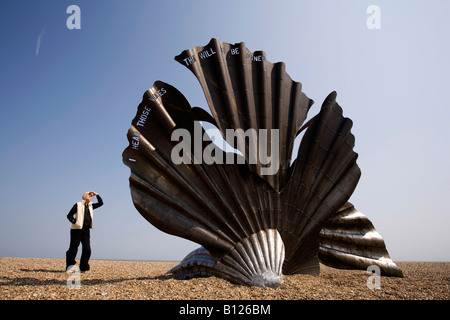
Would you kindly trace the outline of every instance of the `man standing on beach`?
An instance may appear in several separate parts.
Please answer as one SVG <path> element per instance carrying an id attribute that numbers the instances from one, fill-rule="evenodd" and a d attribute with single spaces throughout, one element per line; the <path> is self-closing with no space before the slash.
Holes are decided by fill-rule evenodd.
<path id="1" fill-rule="evenodd" d="M 67 216 L 68 219 L 72 224 L 70 232 L 70 245 L 68 250 L 66 253 L 66 270 L 71 266 L 76 264 L 75 258 L 80 244 L 82 244 L 82 252 L 80 260 L 80 272 L 88 271 L 90 269 L 88 261 L 91 255 L 90 238 L 90 230 L 93 225 L 93 210 L 103 205 L 103 200 L 95 191 L 90 191 L 83 194 L 81 202 L 77 202 L 72 208 Z M 91 200 L 96 195 L 98 203 L 92 203 Z"/>

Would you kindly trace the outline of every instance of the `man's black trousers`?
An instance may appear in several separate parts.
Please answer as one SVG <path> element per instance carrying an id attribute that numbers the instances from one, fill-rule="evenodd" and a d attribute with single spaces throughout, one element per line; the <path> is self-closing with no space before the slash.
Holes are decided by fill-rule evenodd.
<path id="1" fill-rule="evenodd" d="M 89 226 L 83 226 L 83 229 L 70 229 L 70 245 L 68 250 L 66 253 L 66 271 L 68 267 L 76 264 L 75 258 L 80 244 L 81 242 L 82 248 L 82 252 L 80 260 L 80 271 L 85 271 L 89 270 L 89 265 L 88 263 L 91 255 L 90 238 L 90 230 Z"/>

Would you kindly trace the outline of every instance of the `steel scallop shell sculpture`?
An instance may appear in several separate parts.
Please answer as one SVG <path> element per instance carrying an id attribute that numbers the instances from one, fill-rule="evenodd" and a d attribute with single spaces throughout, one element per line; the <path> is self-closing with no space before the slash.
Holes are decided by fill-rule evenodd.
<path id="1" fill-rule="evenodd" d="M 319 274 L 319 262 L 338 268 L 365 269 L 371 265 L 378 265 L 384 275 L 402 276 L 402 272 L 389 257 L 383 240 L 366 217 L 355 209 L 348 201 L 360 178 L 360 169 L 356 163 L 357 155 L 353 150 L 355 139 L 351 131 L 352 121 L 344 116 L 333 91 L 325 100 L 319 112 L 306 123 L 307 114 L 313 103 L 302 91 L 301 83 L 293 81 L 286 72 L 284 63 L 269 63 L 263 51 L 251 52 L 241 43 L 232 45 L 212 39 L 208 45 L 184 51 L 174 58 L 194 73 L 201 85 L 212 115 L 198 107 L 193 107 L 175 87 L 158 80 L 144 95 L 128 133 L 129 146 L 123 151 L 123 161 L 131 170 L 129 181 L 132 199 L 136 208 L 145 219 L 162 231 L 199 243 L 201 247 L 188 255 L 179 265 L 169 271 L 179 278 L 215 275 L 240 284 L 277 288 L 283 281 L 283 274 Z M 226 152 L 212 144 L 200 121 L 208 122 L 216 126 L 229 144 L 237 147 L 241 154 Z M 278 156 L 269 163 L 261 157 L 260 149 L 249 147 L 249 139 L 257 139 L 260 146 L 273 153 L 274 145 L 278 147 Z M 292 158 L 295 137 L 304 131 L 294 162 Z M 270 139 L 246 135 L 249 132 L 265 132 Z M 174 150 L 182 151 L 179 155 L 183 161 L 173 161 Z M 226 130 L 233 130 L 236 134 L 227 140 Z M 202 136 L 193 144 L 188 137 Z M 187 133 L 180 140 L 179 132 Z M 216 159 L 233 159 L 224 162 Z"/>

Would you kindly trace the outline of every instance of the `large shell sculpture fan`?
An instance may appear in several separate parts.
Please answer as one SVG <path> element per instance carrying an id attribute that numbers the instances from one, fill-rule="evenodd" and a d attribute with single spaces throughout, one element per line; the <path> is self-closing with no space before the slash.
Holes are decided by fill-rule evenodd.
<path id="1" fill-rule="evenodd" d="M 277 288 L 283 281 L 283 274 L 319 274 L 319 262 L 336 268 L 365 269 L 371 265 L 377 265 L 383 275 L 402 276 L 402 272 L 390 258 L 383 240 L 366 217 L 355 209 L 348 201 L 360 178 L 360 169 L 356 163 L 357 155 L 353 150 L 355 139 L 351 131 L 352 121 L 344 116 L 333 91 L 325 100 L 319 112 L 306 123 L 307 114 L 313 103 L 302 91 L 301 83 L 293 81 L 286 72 L 284 63 L 269 63 L 263 51 L 250 52 L 242 42 L 233 45 L 212 39 L 208 45 L 181 52 L 175 59 L 194 73 L 203 89 L 211 114 L 198 107 L 192 107 L 183 95 L 171 85 L 157 80 L 145 93 L 127 135 L 129 144 L 123 153 L 123 162 L 132 170 L 129 180 L 133 204 L 143 217 L 160 230 L 199 243 L 201 247 L 187 255 L 183 261 L 169 272 L 182 279 L 203 276 L 218 276 L 238 284 Z M 219 128 L 224 140 L 240 152 L 227 152 L 211 141 L 201 122 L 208 122 Z M 298 150 L 293 150 L 295 138 L 304 130 Z M 297 152 L 296 160 L 291 160 L 293 151 Z"/>

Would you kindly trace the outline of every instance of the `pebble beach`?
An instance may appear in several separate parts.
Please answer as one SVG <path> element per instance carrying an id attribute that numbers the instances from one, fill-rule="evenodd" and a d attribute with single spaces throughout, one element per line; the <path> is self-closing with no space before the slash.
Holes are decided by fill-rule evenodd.
<path id="1" fill-rule="evenodd" d="M 2 257 L 0 261 L 0 300 L 7 300 L 450 300 L 450 262 L 401 262 L 397 263 L 404 273 L 404 278 L 388 277 L 380 277 L 379 288 L 370 289 L 368 285 L 369 274 L 363 270 L 340 270 L 321 265 L 321 274 L 317 277 L 306 275 L 285 275 L 283 284 L 276 289 L 237 285 L 216 277 L 199 278 L 187 280 L 178 280 L 166 272 L 179 263 L 177 262 L 128 261 L 90 260 L 91 270 L 77 275 L 65 273 L 65 259 L 16 258 Z"/>

